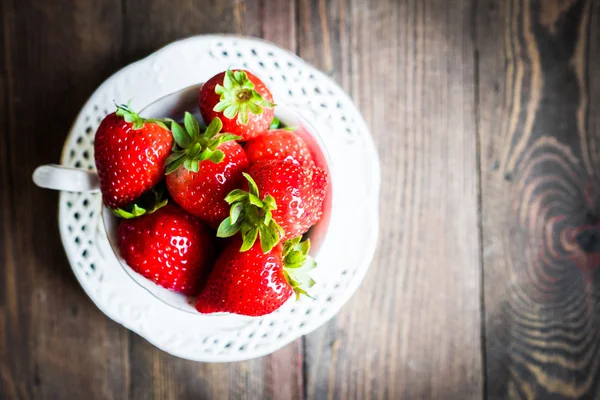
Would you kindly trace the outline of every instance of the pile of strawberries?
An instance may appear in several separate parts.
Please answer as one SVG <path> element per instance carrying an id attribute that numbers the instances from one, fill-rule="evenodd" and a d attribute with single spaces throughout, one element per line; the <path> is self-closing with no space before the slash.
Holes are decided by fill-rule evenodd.
<path id="1" fill-rule="evenodd" d="M 290 128 L 281 128 L 275 116 L 272 94 L 263 82 L 247 70 L 228 70 L 213 77 L 202 86 L 199 95 L 199 110 L 208 125 L 204 130 L 190 113 L 186 113 L 182 124 L 170 119 L 143 119 L 128 106 L 119 106 L 101 122 L 95 136 L 95 159 L 104 202 L 120 219 L 118 237 L 121 256 L 133 270 L 165 288 L 196 298 L 195 308 L 201 313 L 227 312 L 252 316 L 265 315 L 276 310 L 295 293 L 297 297 L 314 284 L 308 273 L 316 265 L 309 255 L 310 242 L 301 238 L 321 217 L 328 181 L 327 173 L 316 165 L 310 147 Z"/>

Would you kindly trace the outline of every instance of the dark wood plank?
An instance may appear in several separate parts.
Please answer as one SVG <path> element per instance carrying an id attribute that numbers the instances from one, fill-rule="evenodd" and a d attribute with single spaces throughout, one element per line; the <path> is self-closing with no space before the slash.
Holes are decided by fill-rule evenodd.
<path id="1" fill-rule="evenodd" d="M 272 1 L 263 0 L 261 17 L 263 22 L 262 25 L 262 37 L 267 40 L 273 42 L 281 47 L 296 53 L 297 48 L 296 9 L 296 4 L 297 0 L 281 1 L 276 2 Z"/>
<path id="2" fill-rule="evenodd" d="M 48 2 L 6 0 L 0 4 L 2 39 L 1 117 L 0 162 L 1 199 L 0 268 L 0 398 L 105 398 L 124 394 L 128 385 L 123 347 L 126 340 L 125 332 L 98 311 L 77 284 L 64 255 L 57 232 L 57 194 L 35 188 L 31 182 L 31 173 L 38 164 L 58 161 L 65 136 L 80 105 L 99 83 L 119 65 L 120 43 L 111 38 L 120 36 L 121 21 L 118 1 L 95 3 L 62 1 Z"/>
<path id="3" fill-rule="evenodd" d="M 596 74 L 600 59 L 599 27 L 600 6 L 598 2 L 581 0 L 557 1 L 512 0 L 500 3 L 492 1 L 479 2 L 476 37 L 479 54 L 479 123 L 481 139 L 482 191 L 487 392 L 489 398 L 600 398 L 600 339 L 598 254 L 600 197 L 598 146 L 600 110 L 598 100 L 600 81 Z"/>
<path id="4" fill-rule="evenodd" d="M 2 226 L 0 232 L 0 285 L 1 289 L 0 296 L 0 397 L 8 397 L 17 398 L 19 391 L 26 392 L 26 388 L 19 384 L 15 377 L 23 374 L 23 368 L 13 357 L 9 358 L 9 349 L 8 342 L 11 335 L 6 325 L 12 325 L 17 317 L 16 296 L 14 292 L 14 286 L 7 287 L 7 282 L 14 281 L 15 263 L 13 257 L 12 244 L 9 240 L 11 233 L 11 227 L 8 222 L 10 214 L 9 203 L 9 183 L 11 178 L 8 167 L 8 135 L 0 134 L 0 205 Z M 7 32 L 2 28 L 0 36 L 0 125 L 3 132 L 7 132 L 10 128 L 9 113 L 9 85 L 8 72 L 11 66 L 7 65 L 9 59 L 5 37 Z M 5 21 L 6 7 L 0 7 L 0 20 Z"/>
<path id="5" fill-rule="evenodd" d="M 480 264 L 478 220 L 475 104 L 475 65 L 471 23 L 471 3 L 456 1 L 416 1 L 302 0 L 299 9 L 299 54 L 331 75 L 351 94 L 362 110 L 375 136 L 382 162 L 381 241 L 376 258 L 362 286 L 336 319 L 306 338 L 306 394 L 310 399 L 428 398 L 461 399 L 479 398 L 482 393 L 480 326 Z"/>
<path id="6" fill-rule="evenodd" d="M 124 22 L 123 39 L 124 55 L 127 62 L 133 62 L 153 52 L 172 41 L 192 35 L 213 33 L 217 32 L 226 33 L 234 33 L 255 36 L 262 36 L 262 2 L 247 0 L 207 0 L 199 1 L 185 0 L 161 1 L 123 0 Z"/>

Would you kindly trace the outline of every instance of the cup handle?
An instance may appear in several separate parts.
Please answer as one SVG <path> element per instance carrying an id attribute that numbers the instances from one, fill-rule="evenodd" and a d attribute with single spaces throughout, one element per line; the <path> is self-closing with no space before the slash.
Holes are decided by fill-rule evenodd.
<path id="1" fill-rule="evenodd" d="M 40 166 L 35 170 L 32 177 L 33 181 L 38 187 L 69 192 L 98 192 L 100 188 L 98 175 L 94 172 L 81 169 L 68 168 L 58 165 L 49 164 Z"/>

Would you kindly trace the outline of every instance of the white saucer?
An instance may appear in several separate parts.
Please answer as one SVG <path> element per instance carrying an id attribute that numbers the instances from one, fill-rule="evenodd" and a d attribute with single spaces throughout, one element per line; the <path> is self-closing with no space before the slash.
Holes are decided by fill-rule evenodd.
<path id="1" fill-rule="evenodd" d="M 206 319 L 170 307 L 139 286 L 121 267 L 102 232 L 100 195 L 61 192 L 59 208 L 59 224 L 62 241 L 76 277 L 88 295 L 107 316 L 140 335 L 157 347 L 171 354 L 191 360 L 211 362 L 239 361 L 272 353 L 295 339 L 316 329 L 336 314 L 360 284 L 372 259 L 378 236 L 378 202 L 380 179 L 379 162 L 371 135 L 360 113 L 345 93 L 330 79 L 294 55 L 270 43 L 251 38 L 218 35 L 192 37 L 172 44 L 114 74 L 97 89 L 80 112 L 66 141 L 61 160 L 62 165 L 94 169 L 92 140 L 100 120 L 118 104 L 131 100 L 132 108 L 139 109 L 165 95 L 207 79 L 228 67 L 249 69 L 266 82 L 274 93 L 275 102 L 284 102 L 314 124 L 321 133 L 324 144 L 330 156 L 332 173 L 335 177 L 332 214 L 329 228 L 317 258 L 319 266 L 314 275 L 318 282 L 312 292 L 316 298 L 289 302 L 276 312 L 264 317 L 245 320 L 233 319 L 231 324 L 221 323 L 216 327 L 206 323 Z"/>

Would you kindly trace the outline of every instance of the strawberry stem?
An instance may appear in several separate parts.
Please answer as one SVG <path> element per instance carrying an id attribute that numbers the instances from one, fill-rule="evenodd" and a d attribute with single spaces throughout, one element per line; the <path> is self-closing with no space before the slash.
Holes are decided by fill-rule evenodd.
<path id="1" fill-rule="evenodd" d="M 261 96 L 254 88 L 254 83 L 248 79 L 246 72 L 241 70 L 231 71 L 229 68 L 224 75 L 223 85 L 217 84 L 215 87 L 215 93 L 220 95 L 220 100 L 213 109 L 216 112 L 222 112 L 225 117 L 229 119 L 233 119 L 237 116 L 237 122 L 243 125 L 247 125 L 249 121 L 249 112 L 257 115 L 262 113 L 264 108 L 272 108 L 276 105 L 268 101 Z"/>
<path id="2" fill-rule="evenodd" d="M 164 185 L 160 184 L 151 190 L 153 197 L 151 201 L 147 192 L 137 201 L 133 204 L 125 208 L 121 208 L 111 209 L 112 213 L 119 218 L 128 219 L 132 219 L 147 214 L 151 214 L 163 207 L 168 203 L 168 199 L 163 199 L 164 191 L 165 190 Z"/>
<path id="3" fill-rule="evenodd" d="M 169 130 L 165 123 L 166 120 L 156 119 L 144 119 L 137 113 L 132 110 L 130 105 L 131 101 L 126 104 L 118 105 L 115 103 L 116 109 L 117 107 L 116 115 L 122 118 L 127 122 L 132 124 L 132 129 L 137 130 L 142 129 L 145 123 L 154 123 L 158 125 L 164 129 Z"/>
<path id="4" fill-rule="evenodd" d="M 294 291 L 296 296 L 297 301 L 302 294 L 312 298 L 305 290 L 314 286 L 316 282 L 312 278 L 309 273 L 317 265 L 314 259 L 308 255 L 310 248 L 310 239 L 306 239 L 305 241 L 301 241 L 301 236 L 288 240 L 284 244 L 283 256 L 284 270 L 284 276 Z"/>
<path id="5" fill-rule="evenodd" d="M 231 237 L 240 231 L 242 238 L 242 245 L 240 249 L 241 252 L 249 250 L 258 238 L 260 242 L 263 253 L 269 253 L 285 234 L 282 228 L 272 218 L 272 211 L 277 208 L 275 200 L 271 195 L 267 195 L 261 200 L 258 187 L 250 175 L 243 173 L 248 182 L 249 191 L 244 191 L 240 189 L 235 189 L 226 196 L 225 200 L 231 205 L 230 216 L 223 220 L 219 226 L 217 232 L 217 236 L 222 238 Z"/>
<path id="6" fill-rule="evenodd" d="M 175 146 L 172 153 L 165 162 L 166 170 L 167 175 L 173 173 L 183 165 L 188 170 L 194 172 L 198 172 L 200 163 L 205 160 L 209 160 L 214 163 L 218 163 L 222 162 L 225 156 L 223 152 L 217 149 L 219 145 L 226 142 L 240 139 L 241 137 L 227 133 L 220 133 L 222 126 L 222 121 L 218 118 L 214 118 L 208 126 L 205 132 L 201 134 L 199 124 L 195 117 L 187 111 L 185 114 L 183 127 L 175 121 L 171 121 L 171 131 L 175 142 Z"/>
<path id="7" fill-rule="evenodd" d="M 278 129 L 279 128 L 281 124 L 279 119 L 276 117 L 274 117 L 269 127 L 270 130 Z"/>

